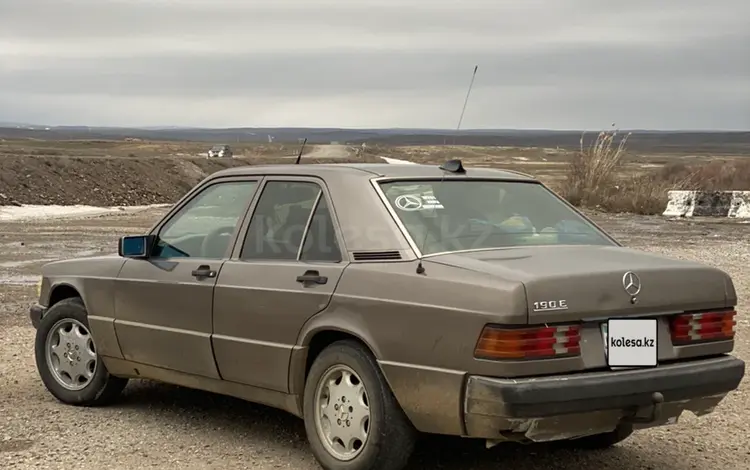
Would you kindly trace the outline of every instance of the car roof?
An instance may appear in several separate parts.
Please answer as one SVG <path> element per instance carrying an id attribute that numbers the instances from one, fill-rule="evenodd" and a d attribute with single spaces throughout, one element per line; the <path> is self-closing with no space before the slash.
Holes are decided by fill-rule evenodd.
<path id="1" fill-rule="evenodd" d="M 255 175 L 270 175 L 313 176 L 324 177 L 333 173 L 366 179 L 370 179 L 374 177 L 391 177 L 398 178 L 409 177 L 420 178 L 443 177 L 450 178 L 454 177 L 463 178 L 486 178 L 525 181 L 538 181 L 532 176 L 515 171 L 478 167 L 468 167 L 465 174 L 452 174 L 440 169 L 438 165 L 373 163 L 339 163 L 335 164 L 322 164 L 254 165 L 229 168 L 213 174 L 212 177 Z"/>

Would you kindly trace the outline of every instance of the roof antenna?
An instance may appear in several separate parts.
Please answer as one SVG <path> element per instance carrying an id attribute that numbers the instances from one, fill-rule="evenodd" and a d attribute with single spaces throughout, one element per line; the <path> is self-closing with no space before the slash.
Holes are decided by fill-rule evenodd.
<path id="1" fill-rule="evenodd" d="M 307 141 L 307 138 L 305 138 L 302 143 L 296 160 L 295 164 L 299 164 L 302 156 L 305 145 Z"/>
<path id="2" fill-rule="evenodd" d="M 478 69 L 478 65 L 476 65 L 473 72 L 469 86 L 467 92 L 463 106 L 459 119 L 456 130 L 456 134 L 459 132 L 468 102 L 473 86 Z M 456 141 L 456 136 L 454 134 L 453 145 L 455 145 Z"/>
<path id="3" fill-rule="evenodd" d="M 445 179 L 446 172 L 459 174 L 463 174 L 466 172 L 460 159 L 453 159 L 446 162 L 438 167 L 444 171 L 440 181 L 433 190 L 433 196 L 434 194 L 434 190 L 441 186 Z M 471 92 L 478 69 L 478 65 L 475 65 L 462 109 L 456 129 L 456 135 L 460 130 L 460 129 Z M 425 269 L 422 262 L 422 257 L 420 257 L 416 270 L 416 274 L 425 274 Z M 425 229 L 425 235 L 420 251 L 423 249 L 427 241 L 428 231 Z M 432 214 L 433 216 L 439 203 L 436 199 L 435 202 L 432 206 Z M 453 145 L 455 145 L 456 136 L 454 133 Z"/>

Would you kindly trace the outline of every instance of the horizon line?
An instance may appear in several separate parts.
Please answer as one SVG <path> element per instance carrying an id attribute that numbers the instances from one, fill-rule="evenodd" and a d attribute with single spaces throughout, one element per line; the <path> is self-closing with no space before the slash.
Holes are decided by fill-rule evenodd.
<path id="1" fill-rule="evenodd" d="M 739 129 L 659 128 L 621 128 L 617 127 L 585 128 L 504 128 L 478 127 L 459 129 L 428 127 L 359 127 L 297 126 L 257 126 L 235 127 L 214 127 L 167 125 L 125 126 L 73 124 L 43 124 L 4 122 L 0 121 L 0 128 L 47 128 L 51 129 L 60 128 L 76 128 L 155 131 L 163 130 L 182 131 L 196 130 L 211 131 L 233 131 L 258 129 L 263 130 L 323 130 L 346 131 L 414 131 L 428 132 L 435 131 L 443 133 L 484 132 L 598 132 L 615 130 L 619 132 L 656 132 L 693 133 L 737 133 L 750 132 L 750 129 Z M 28 129 L 32 130 L 45 130 L 43 129 Z"/>

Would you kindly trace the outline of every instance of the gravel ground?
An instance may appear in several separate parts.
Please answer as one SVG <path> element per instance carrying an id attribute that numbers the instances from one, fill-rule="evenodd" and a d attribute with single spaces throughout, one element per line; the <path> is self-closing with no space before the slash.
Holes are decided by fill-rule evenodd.
<path id="1" fill-rule="evenodd" d="M 291 468 L 301 470 L 318 468 L 308 449 L 301 421 L 280 411 L 221 396 L 160 384 L 132 380 L 119 404 L 105 408 L 83 409 L 61 405 L 47 393 L 38 377 L 33 360 L 33 330 L 27 318 L 28 306 L 33 302 L 39 267 L 47 260 L 115 251 L 116 236 L 138 232 L 152 224 L 160 211 L 89 218 L 0 224 L 0 357 L 6 358 L 0 362 L 0 466 L 5 468 L 86 469 L 174 468 L 259 469 Z M 526 469 L 668 469 L 748 469 L 750 426 L 747 417 L 748 381 L 744 381 L 739 390 L 725 400 L 715 414 L 699 419 L 687 414 L 677 426 L 642 431 L 615 449 L 597 452 L 575 452 L 556 445 L 500 446 L 485 451 L 482 442 L 454 438 L 426 437 L 420 444 L 410 469 L 457 469 L 474 470 L 503 468 Z M 683 259 L 692 259 L 726 269 L 734 278 L 740 298 L 739 310 L 744 314 L 750 297 L 750 246 L 747 242 L 750 225 L 723 221 L 666 221 L 660 218 L 593 215 L 596 220 L 627 245 Z M 736 355 L 748 360 L 747 318 L 740 316 Z"/>

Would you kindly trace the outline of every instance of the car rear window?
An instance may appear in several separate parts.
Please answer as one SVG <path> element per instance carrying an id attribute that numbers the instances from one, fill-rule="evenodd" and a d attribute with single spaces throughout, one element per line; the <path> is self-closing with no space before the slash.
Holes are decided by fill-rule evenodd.
<path id="1" fill-rule="evenodd" d="M 380 183 L 380 187 L 393 210 L 417 247 L 424 254 L 533 245 L 615 245 L 608 237 L 545 187 L 537 183 L 505 181 L 467 180 L 400 180 Z"/>

